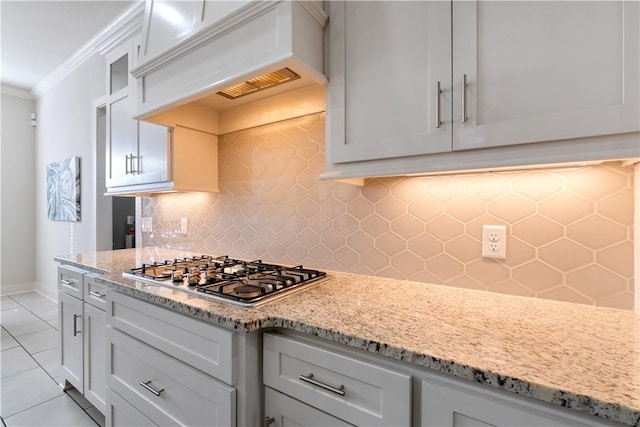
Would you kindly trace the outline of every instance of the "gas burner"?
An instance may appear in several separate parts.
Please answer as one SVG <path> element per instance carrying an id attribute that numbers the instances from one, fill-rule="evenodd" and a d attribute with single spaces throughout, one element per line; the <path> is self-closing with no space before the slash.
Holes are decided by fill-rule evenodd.
<path id="1" fill-rule="evenodd" d="M 122 274 L 126 278 L 169 287 L 213 299 L 226 301 L 244 306 L 256 306 L 280 297 L 284 294 L 301 289 L 326 278 L 326 272 L 304 268 L 300 266 L 290 267 L 274 264 L 264 263 L 260 260 L 249 261 L 230 258 L 226 256 L 214 257 L 207 255 L 196 256 L 144 264 L 140 267 L 129 270 Z"/>
<path id="2" fill-rule="evenodd" d="M 246 298 L 251 298 L 256 297 L 262 295 L 262 288 L 251 285 L 242 285 L 244 286 L 239 286 L 233 289 L 233 294 L 239 297 Z"/>

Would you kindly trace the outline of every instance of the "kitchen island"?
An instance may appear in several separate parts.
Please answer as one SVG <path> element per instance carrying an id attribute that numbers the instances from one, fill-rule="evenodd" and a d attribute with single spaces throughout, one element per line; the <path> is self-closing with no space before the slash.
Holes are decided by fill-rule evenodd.
<path id="1" fill-rule="evenodd" d="M 192 253 L 155 248 L 146 248 L 55 257 L 56 261 L 101 274 L 97 279 L 116 291 L 224 328 L 245 332 L 275 328 L 291 330 L 421 368 L 432 370 L 631 426 L 640 426 L 640 317 L 634 312 L 381 278 L 329 272 L 330 279 L 260 307 L 244 308 L 191 295 L 168 288 L 125 279 L 122 272 L 143 263 L 192 255 Z"/>

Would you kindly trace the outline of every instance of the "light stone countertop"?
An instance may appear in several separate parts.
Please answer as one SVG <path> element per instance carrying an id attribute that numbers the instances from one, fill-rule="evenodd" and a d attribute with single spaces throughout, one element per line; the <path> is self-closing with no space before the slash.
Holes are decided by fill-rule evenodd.
<path id="1" fill-rule="evenodd" d="M 630 311 L 612 309 L 382 278 L 329 272 L 330 279 L 258 308 L 246 308 L 202 298 L 167 288 L 124 279 L 122 272 L 142 263 L 192 255 L 193 253 L 154 248 L 144 248 L 55 257 L 56 261 L 101 273 L 102 280 L 119 291 L 218 325 L 244 332 L 270 327 L 291 329 L 422 367 L 428 368 L 633 426 L 640 426 L 640 316 Z"/>

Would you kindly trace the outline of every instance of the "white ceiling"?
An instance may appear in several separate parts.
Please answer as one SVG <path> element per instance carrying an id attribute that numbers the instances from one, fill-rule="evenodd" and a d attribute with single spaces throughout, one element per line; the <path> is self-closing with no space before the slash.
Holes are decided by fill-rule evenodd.
<path id="1" fill-rule="evenodd" d="M 1 56 L 0 81 L 4 85 L 30 91 L 48 75 L 78 51 L 89 41 L 118 16 L 132 5 L 132 0 L 120 0 L 60 1 L 0 0 L 0 37 Z"/>

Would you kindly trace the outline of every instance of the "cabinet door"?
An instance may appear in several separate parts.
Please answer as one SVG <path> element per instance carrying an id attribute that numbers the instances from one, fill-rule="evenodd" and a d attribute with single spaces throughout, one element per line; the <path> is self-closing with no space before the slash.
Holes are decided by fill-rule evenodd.
<path id="1" fill-rule="evenodd" d="M 128 88 L 120 90 L 115 96 L 109 98 L 107 109 L 107 160 L 106 170 L 107 172 L 106 183 L 108 187 L 114 187 L 134 184 L 134 179 L 133 171 L 137 155 L 137 142 L 136 121 L 132 118 L 134 114 L 134 107 L 128 94 Z"/>
<path id="2" fill-rule="evenodd" d="M 106 398 L 106 337 L 105 333 L 106 329 L 106 315 L 104 311 L 98 309 L 87 303 L 84 304 L 84 396 L 99 410 L 104 414 L 106 410 L 106 406 L 105 402 Z"/>
<path id="3" fill-rule="evenodd" d="M 82 301 L 64 293 L 59 290 L 58 295 L 59 323 L 61 362 L 64 378 L 79 391 L 83 392 L 83 305 Z"/>
<path id="4" fill-rule="evenodd" d="M 138 156 L 135 162 L 136 184 L 145 184 L 172 180 L 170 176 L 171 166 L 170 160 L 171 158 L 172 134 L 171 129 L 165 126 L 142 121 L 138 121 Z"/>
<path id="5" fill-rule="evenodd" d="M 503 396 L 493 392 L 456 381 L 433 379 L 424 379 L 422 383 L 421 425 L 425 427 L 543 427 L 600 426 L 607 425 L 570 415 L 565 415 L 539 404 L 526 402 L 522 399 Z"/>
<path id="6" fill-rule="evenodd" d="M 275 427 L 291 427 L 295 426 L 314 427 L 347 426 L 351 425 L 328 414 L 296 400 L 270 388 L 265 387 L 265 426 L 268 425 Z"/>
<path id="7" fill-rule="evenodd" d="M 451 3 L 438 1 L 418 2 L 330 2 L 330 82 L 327 109 L 327 148 L 328 160 L 335 164 L 368 160 L 394 158 L 451 151 L 451 39 Z M 438 109 L 440 113 L 440 125 L 437 119 Z M 439 81 L 441 93 L 436 90 Z"/>
<path id="8" fill-rule="evenodd" d="M 454 138 L 454 150 L 501 146 L 640 131 L 639 98 L 640 34 L 638 28 L 640 3 L 636 1 L 476 1 L 453 1 L 453 30 Z M 463 123 L 462 86 L 463 75 L 467 75 L 466 98 L 466 119 Z"/>

